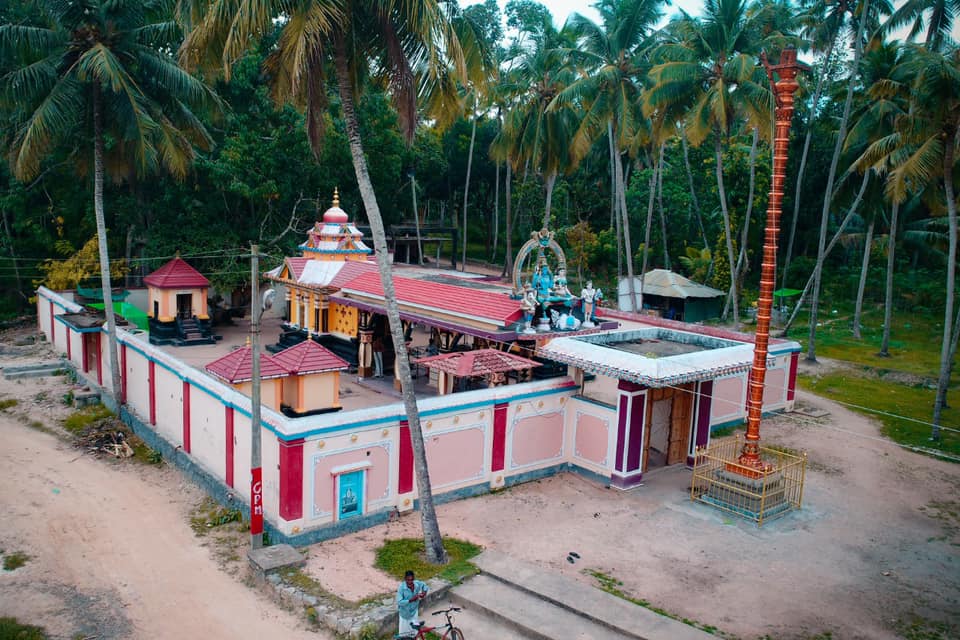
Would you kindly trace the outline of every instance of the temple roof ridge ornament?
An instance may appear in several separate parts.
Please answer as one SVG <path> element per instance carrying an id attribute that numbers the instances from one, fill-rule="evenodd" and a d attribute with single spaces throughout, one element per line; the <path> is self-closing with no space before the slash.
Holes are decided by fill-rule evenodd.
<path id="1" fill-rule="evenodd" d="M 334 188 L 332 206 L 323 213 L 321 220 L 317 221 L 307 233 L 307 241 L 298 247 L 303 250 L 304 255 L 318 259 L 339 260 L 353 260 L 364 259 L 371 253 L 371 249 L 364 244 L 362 232 L 349 220 L 349 216 L 339 205 L 340 201 L 338 189 Z"/>

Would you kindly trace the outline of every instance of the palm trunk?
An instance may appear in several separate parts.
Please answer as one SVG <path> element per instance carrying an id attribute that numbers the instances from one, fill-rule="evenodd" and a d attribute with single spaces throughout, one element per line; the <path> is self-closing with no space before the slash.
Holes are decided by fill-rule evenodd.
<path id="1" fill-rule="evenodd" d="M 657 173 L 657 188 L 658 206 L 660 218 L 665 269 L 671 270 L 671 266 L 668 245 L 666 218 L 663 205 L 663 173 L 665 144 L 661 144 L 660 149 Z"/>
<path id="2" fill-rule="evenodd" d="M 463 236 L 462 259 L 461 271 L 466 271 L 467 237 L 467 220 L 468 198 L 472 165 L 472 161 L 475 141 L 476 129 L 476 114 L 474 114 L 472 128 L 471 138 L 468 156 L 468 161 L 464 191 L 463 210 Z"/>
<path id="3" fill-rule="evenodd" d="M 753 130 L 752 144 L 749 159 L 749 181 L 748 198 L 747 202 L 743 229 L 741 235 L 741 245 L 739 249 L 739 254 L 737 262 L 737 274 L 738 282 L 742 284 L 742 280 L 747 270 L 747 250 L 752 213 L 754 203 L 756 174 L 756 165 L 757 149 L 759 138 L 759 130 L 755 126 Z"/>
<path id="4" fill-rule="evenodd" d="M 697 220 L 698 225 L 704 244 L 704 248 L 710 249 L 710 244 L 706 233 L 701 210 L 696 192 L 695 185 L 689 160 L 688 144 L 686 138 L 685 133 L 681 131 L 681 142 L 683 151 L 685 168 L 687 175 L 693 207 Z"/>
<path id="5" fill-rule="evenodd" d="M 895 253 L 899 207 L 899 203 L 893 202 L 888 239 L 887 267 L 886 280 L 883 333 L 879 355 L 883 357 L 889 357 L 889 344 L 891 332 L 893 297 L 893 287 L 895 263 Z"/>
<path id="6" fill-rule="evenodd" d="M 948 255 L 943 336 L 941 351 L 941 360 L 933 415 L 931 439 L 937 442 L 940 438 L 940 425 L 942 410 L 946 402 L 946 397 L 951 375 L 951 349 L 957 243 L 958 239 L 958 230 L 956 204 L 953 182 L 954 148 L 955 135 L 946 136 L 947 144 L 944 144 L 943 175 L 949 226 L 949 251 Z"/>
<path id="7" fill-rule="evenodd" d="M 548 229 L 550 226 L 550 219 L 552 200 L 552 196 L 554 188 L 558 175 L 556 171 L 555 171 L 545 176 L 545 208 L 541 229 Z"/>
<path id="8" fill-rule="evenodd" d="M 513 229 L 512 210 L 512 167 L 509 160 L 507 160 L 505 170 L 505 227 L 505 252 L 504 271 L 502 275 L 509 276 L 513 269 L 512 234 Z"/>
<path id="9" fill-rule="evenodd" d="M 619 151 L 614 154 L 617 183 L 617 193 L 620 206 L 621 220 L 621 224 L 625 248 L 627 276 L 628 280 L 628 289 L 631 303 L 630 307 L 631 311 L 635 312 L 639 311 L 637 307 L 635 280 L 633 264 L 632 245 L 630 237 L 628 216 L 625 197 L 624 177 L 622 171 L 622 163 Z"/>
<path id="10" fill-rule="evenodd" d="M 846 136 L 856 79 L 859 74 L 859 66 L 863 50 L 862 41 L 869 13 L 870 0 L 864 0 L 861 14 L 862 19 L 856 33 L 854 58 L 848 83 L 847 93 L 825 189 L 821 220 L 817 261 L 814 271 L 814 287 L 811 302 L 806 360 L 816 362 L 816 328 L 823 264 L 825 259 L 824 251 L 829 219 L 830 206 L 834 196 L 834 186 L 838 164 Z"/>
<path id="11" fill-rule="evenodd" d="M 617 221 L 618 205 L 617 189 L 616 185 L 617 183 L 615 169 L 615 162 L 614 158 L 615 150 L 615 145 L 612 130 L 612 121 L 608 121 L 608 145 L 610 170 L 611 188 L 610 228 L 614 228 L 618 225 Z"/>
<path id="12" fill-rule="evenodd" d="M 499 237 L 499 200 L 500 178 L 500 166 L 499 161 L 495 161 L 495 185 L 494 200 L 493 241 L 491 256 L 491 263 L 495 264 Z"/>
<path id="13" fill-rule="evenodd" d="M 828 257 L 842 235 L 858 209 L 861 203 L 869 181 L 870 171 L 866 171 L 860 189 L 856 198 L 825 250 L 824 254 L 824 258 Z M 786 335 L 796 318 L 815 280 L 815 273 L 812 272 L 791 314 L 780 335 L 782 337 Z"/>
<path id="14" fill-rule="evenodd" d="M 830 62 L 835 43 L 835 38 L 830 41 L 824 56 L 824 67 L 818 80 L 807 122 L 804 144 L 797 176 L 797 180 L 794 195 L 793 212 L 786 250 L 784 256 L 784 263 L 781 281 L 781 288 L 786 287 L 787 276 L 792 254 L 801 199 L 802 183 L 813 131 L 813 127 L 816 117 L 816 112 L 826 79 L 829 75 Z"/>
<path id="15" fill-rule="evenodd" d="M 853 320 L 853 337 L 857 339 L 862 339 L 860 325 L 865 287 L 869 266 L 873 232 L 874 230 L 875 218 L 871 218 L 866 232 L 864 252 L 863 257 Z"/>
<path id="16" fill-rule="evenodd" d="M 416 187 L 415 174 L 411 171 L 411 188 L 413 212 L 417 241 L 417 247 L 418 253 L 417 260 L 417 264 L 421 265 L 424 263 L 421 232 L 418 207 L 417 202 Z"/>
<path id="17" fill-rule="evenodd" d="M 17 296 L 22 299 L 18 306 L 20 306 L 26 298 L 24 293 L 23 286 L 14 244 L 14 238 L 9 221 L 8 210 L 3 207 L 0 211 L 2 214 L 2 220 L 5 234 L 7 238 L 8 247 L 14 274 Z"/>
<path id="18" fill-rule="evenodd" d="M 384 292 L 386 312 L 395 350 L 404 407 L 408 422 L 413 452 L 420 506 L 422 530 L 427 560 L 435 564 L 445 563 L 447 559 L 440 532 L 435 510 L 418 408 L 411 375 L 409 359 L 388 257 L 385 230 L 367 167 L 354 105 L 354 96 L 348 66 L 346 44 L 341 33 L 336 39 L 335 62 L 341 105 L 346 127 L 352 159 L 362 200 L 370 223 L 377 263 Z"/>
<path id="19" fill-rule="evenodd" d="M 658 179 L 660 164 L 657 163 L 653 165 L 653 172 L 650 178 L 649 184 L 648 207 L 645 225 L 644 244 L 643 255 L 640 276 L 640 290 L 638 306 L 642 313 L 643 306 L 644 284 L 644 277 L 647 270 L 652 223 L 654 207 L 654 201 Z"/>
<path id="20" fill-rule="evenodd" d="M 716 132 L 715 138 L 716 175 L 724 227 L 730 277 L 730 289 L 729 295 L 732 302 L 735 328 L 739 327 L 739 303 L 736 288 L 734 253 L 732 241 L 732 230 L 724 184 L 721 142 L 719 132 Z M 722 318 L 726 320 L 726 313 Z"/>
<path id="21" fill-rule="evenodd" d="M 112 302 L 111 279 L 104 210 L 103 191 L 104 167 L 103 115 L 99 88 L 94 82 L 93 99 L 94 143 L 94 159 L 95 163 L 94 180 L 94 200 L 102 290 L 108 335 L 108 358 L 111 372 L 112 396 L 118 411 L 121 405 L 121 372 L 119 367 L 118 344 L 115 316 Z"/>

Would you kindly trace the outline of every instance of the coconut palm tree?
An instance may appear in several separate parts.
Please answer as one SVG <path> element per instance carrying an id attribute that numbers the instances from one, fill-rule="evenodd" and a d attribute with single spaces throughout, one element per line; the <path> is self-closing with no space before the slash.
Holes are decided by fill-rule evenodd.
<path id="1" fill-rule="evenodd" d="M 952 42 L 952 37 L 955 20 L 960 14 L 960 0 L 907 0 L 893 13 L 885 24 L 883 30 L 888 33 L 910 24 L 909 38 L 912 39 L 924 31 L 926 25 L 925 45 L 929 50 L 940 51 Z"/>
<path id="2" fill-rule="evenodd" d="M 389 3 L 363 0 L 289 2 L 285 0 L 184 0 L 182 15 L 193 27 L 181 49 L 181 61 L 189 66 L 220 65 L 229 78 L 230 66 L 242 56 L 251 42 L 279 26 L 280 36 L 265 64 L 273 81 L 274 99 L 292 102 L 305 107 L 308 135 L 315 151 L 319 149 L 326 106 L 325 80 L 328 68 L 332 67 L 360 194 L 369 221 L 385 300 L 386 313 L 397 357 L 403 402 L 410 429 L 417 482 L 426 555 L 431 562 L 444 563 L 446 557 L 435 512 L 419 415 L 388 255 L 384 225 L 369 174 L 355 106 L 365 79 L 374 76 L 389 90 L 407 141 L 412 140 L 417 118 L 417 86 L 435 85 L 453 90 L 466 71 L 461 43 L 450 20 L 437 0 L 397 0 Z M 456 103 L 455 97 L 447 97 L 445 104 Z"/>
<path id="3" fill-rule="evenodd" d="M 911 45 L 903 55 L 902 61 L 892 73 L 893 80 L 909 87 L 911 103 L 909 109 L 895 118 L 892 132 L 871 144 L 859 161 L 888 174 L 886 193 L 893 202 L 904 202 L 910 194 L 932 187 L 938 189 L 941 181 L 948 224 L 948 243 L 944 322 L 940 368 L 933 414 L 931 439 L 938 440 L 940 436 L 940 421 L 951 373 L 951 357 L 958 235 L 957 208 L 954 179 L 960 142 L 960 48 L 955 47 L 943 52 L 932 51 Z"/>
<path id="4" fill-rule="evenodd" d="M 602 17 L 599 24 L 579 14 L 571 14 L 567 26 L 577 38 L 577 47 L 568 51 L 568 59 L 583 72 L 567 89 L 558 95 L 550 109 L 559 109 L 574 104 L 579 105 L 583 115 L 572 141 L 572 152 L 577 161 L 586 156 L 594 142 L 606 135 L 612 143 L 612 172 L 615 198 L 620 214 L 620 225 L 625 248 L 628 285 L 632 309 L 637 312 L 633 255 L 626 198 L 623 156 L 636 149 L 638 140 L 642 138 L 650 142 L 649 126 L 640 108 L 641 80 L 649 66 L 645 56 L 651 47 L 653 31 L 662 14 L 662 3 L 657 0 L 602 0 L 593 6 Z M 652 156 L 656 156 L 660 144 L 652 144 Z"/>
<path id="5" fill-rule="evenodd" d="M 757 56 L 767 39 L 749 13 L 744 0 L 706 0 L 702 17 L 694 18 L 685 13 L 671 24 L 672 40 L 657 48 L 653 55 L 655 63 L 650 72 L 652 85 L 645 95 L 644 111 L 666 122 L 682 121 L 689 142 L 697 147 L 711 137 L 714 143 L 715 169 L 731 277 L 730 288 L 735 324 L 739 324 L 739 304 L 734 274 L 735 262 L 730 211 L 724 181 L 722 149 L 724 139 L 737 132 L 739 125 L 746 123 L 762 132 L 769 132 L 773 102 L 766 76 L 757 63 Z M 780 33 L 768 38 L 774 42 L 782 39 Z"/>
<path id="6" fill-rule="evenodd" d="M 547 109 L 555 97 L 574 79 L 571 71 L 565 66 L 562 46 L 567 35 L 547 24 L 542 31 L 531 35 L 519 56 L 513 59 L 506 81 L 500 89 L 515 96 L 494 146 L 503 146 L 515 172 L 527 167 L 539 173 L 544 180 L 545 200 L 542 228 L 549 228 L 553 190 L 560 173 L 566 173 L 575 168 L 575 162 L 569 148 L 576 128 L 576 114 L 572 108 Z"/>
<path id="7" fill-rule="evenodd" d="M 12 171 L 19 180 L 28 180 L 38 173 L 49 153 L 58 146 L 76 149 L 78 166 L 84 174 L 93 158 L 94 203 L 103 296 L 108 332 L 108 353 L 114 402 L 120 406 L 121 388 L 115 317 L 111 299 L 111 283 L 103 191 L 104 176 L 109 167 L 118 179 L 164 169 L 180 179 L 185 176 L 194 158 L 193 144 L 209 147 L 211 139 L 191 109 L 217 103 L 215 95 L 205 84 L 181 70 L 169 53 L 179 44 L 180 30 L 172 19 L 172 3 L 161 0 L 78 0 L 73 2 L 39 1 L 35 22 L 0 25 L 0 56 L 19 62 L 0 79 L 0 96 L 13 117 L 7 140 Z M 107 150 L 107 137 L 113 143 Z"/>
<path id="8" fill-rule="evenodd" d="M 885 0 L 863 0 L 856 15 L 856 27 L 853 45 L 854 53 L 847 82 L 847 90 L 836 141 L 824 190 L 823 204 L 821 212 L 817 259 L 814 268 L 814 285 L 811 299 L 806 360 L 816 362 L 816 332 L 820 290 L 825 254 L 825 249 L 831 205 L 836 194 L 835 189 L 837 173 L 843 146 L 847 133 L 855 88 L 859 87 L 860 64 L 867 37 L 879 23 L 879 12 L 889 10 Z"/>
<path id="9" fill-rule="evenodd" d="M 866 98 L 854 113 L 853 122 L 845 144 L 845 151 L 863 152 L 870 143 L 891 132 L 896 118 L 907 112 L 909 99 L 909 87 L 893 79 L 891 74 L 900 62 L 900 46 L 896 43 L 878 43 L 865 54 L 861 70 L 863 85 L 867 87 Z M 895 200 L 892 204 L 887 239 L 887 271 L 886 276 L 883 335 L 879 355 L 889 358 L 889 342 L 892 318 L 894 266 L 900 203 Z M 865 242 L 865 250 L 853 322 L 854 337 L 860 338 L 859 323 L 870 248 L 870 235 L 868 232 Z M 868 230 L 872 231 L 875 214 L 870 219 Z M 856 169 L 863 170 L 865 166 L 854 164 Z"/>

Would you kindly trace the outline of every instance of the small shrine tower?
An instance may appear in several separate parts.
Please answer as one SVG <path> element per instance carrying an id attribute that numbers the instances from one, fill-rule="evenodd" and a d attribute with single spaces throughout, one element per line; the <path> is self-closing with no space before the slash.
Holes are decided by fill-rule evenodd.
<path id="1" fill-rule="evenodd" d="M 347 213 L 340 208 L 338 192 L 335 188 L 331 207 L 324 212 L 321 221 L 317 221 L 312 229 L 308 231 L 306 242 L 298 246 L 302 251 L 302 256 L 314 260 L 337 261 L 365 261 L 372 250 L 362 241 L 363 235 L 349 219 Z"/>

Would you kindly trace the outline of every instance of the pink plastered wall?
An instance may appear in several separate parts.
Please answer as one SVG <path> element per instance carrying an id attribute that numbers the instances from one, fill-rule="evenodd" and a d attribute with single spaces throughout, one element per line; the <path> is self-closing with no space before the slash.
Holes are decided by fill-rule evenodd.
<path id="1" fill-rule="evenodd" d="M 577 411 L 575 427 L 575 446 L 574 455 L 577 457 L 600 466 L 608 466 L 609 421 L 597 416 Z"/>
<path id="2" fill-rule="evenodd" d="M 315 456 L 312 469 L 313 491 L 313 514 L 316 518 L 333 514 L 335 502 L 335 480 L 331 472 L 336 467 L 369 461 L 371 465 L 367 471 L 366 478 L 365 499 L 367 503 L 386 499 L 390 494 L 389 472 L 390 466 L 390 454 L 385 442 L 351 450 Z"/>
<path id="3" fill-rule="evenodd" d="M 768 411 L 782 406 L 786 400 L 787 370 L 783 368 L 775 368 L 766 370 L 763 400 L 763 410 Z M 789 366 L 789 357 L 786 360 L 786 366 Z"/>
<path id="4" fill-rule="evenodd" d="M 563 415 L 560 410 L 547 413 L 528 416 L 516 415 L 508 430 L 508 460 L 510 468 L 518 468 L 553 461 L 563 456 Z"/>
<path id="5" fill-rule="evenodd" d="M 424 438 L 431 482 L 435 488 L 442 488 L 465 482 L 478 480 L 484 477 L 485 467 L 486 434 L 483 426 L 477 425 L 443 433 L 425 434 Z"/>
<path id="6" fill-rule="evenodd" d="M 713 398 L 711 404 L 711 424 L 716 424 L 742 417 L 745 413 L 746 373 L 716 380 L 713 386 Z"/>

